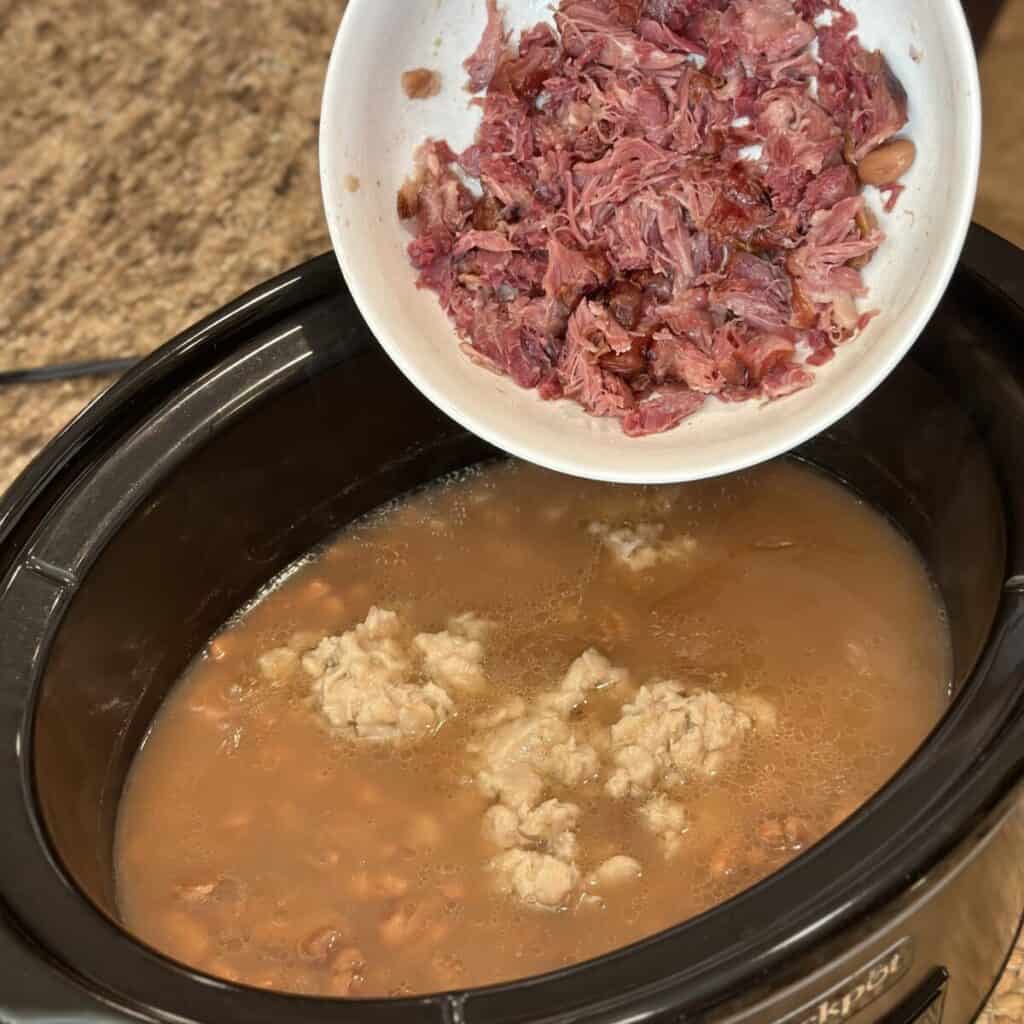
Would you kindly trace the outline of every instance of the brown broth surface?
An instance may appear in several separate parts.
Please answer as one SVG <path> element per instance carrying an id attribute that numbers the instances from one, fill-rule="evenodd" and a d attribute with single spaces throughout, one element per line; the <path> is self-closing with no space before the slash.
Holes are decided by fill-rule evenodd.
<path id="1" fill-rule="evenodd" d="M 578 481 L 519 464 L 502 464 L 438 485 L 353 526 L 278 584 L 211 642 L 166 701 L 133 767 L 121 806 L 116 854 L 120 907 L 125 927 L 155 948 L 202 971 L 242 983 L 310 994 L 363 996 L 412 994 L 518 978 L 588 959 L 675 925 L 754 884 L 829 831 L 893 775 L 941 715 L 950 676 L 949 637 L 937 597 L 916 554 L 886 521 L 831 481 L 794 463 L 780 462 L 722 480 L 665 488 L 625 487 Z M 689 815 L 683 846 L 671 861 L 638 819 L 635 803 L 607 798 L 598 781 L 556 795 L 580 804 L 579 861 L 584 872 L 614 853 L 640 860 L 643 877 L 608 893 L 604 903 L 555 912 L 528 907 L 497 891 L 486 865 L 496 850 L 480 833 L 488 800 L 476 787 L 466 751 L 478 712 L 552 688 L 581 651 L 593 645 L 640 683 L 652 677 L 680 679 L 718 693 L 753 693 L 774 705 L 779 727 L 746 742 L 741 757 L 709 779 L 689 779 L 672 791 Z M 500 624 L 486 651 L 487 692 L 458 699 L 458 713 L 434 735 L 412 746 L 381 746 L 336 735 L 311 699 L 310 680 L 300 668 L 281 681 L 263 678 L 256 658 L 283 643 L 301 649 L 362 622 L 371 605 L 395 610 L 417 630 L 441 630 L 449 616 L 472 610 Z M 615 563 L 586 526 L 593 521 L 656 522 L 697 541 L 692 559 L 636 573 Z M 619 704 L 602 692 L 576 712 L 592 724 L 615 721 Z"/>

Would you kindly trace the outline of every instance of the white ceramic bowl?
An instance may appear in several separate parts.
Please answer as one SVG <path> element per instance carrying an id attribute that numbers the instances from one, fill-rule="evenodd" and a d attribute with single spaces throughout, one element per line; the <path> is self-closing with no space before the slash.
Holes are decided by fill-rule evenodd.
<path id="1" fill-rule="evenodd" d="M 411 238 L 396 216 L 396 192 L 411 171 L 415 147 L 428 135 L 448 139 L 456 151 L 472 141 L 479 113 L 469 106 L 461 62 L 477 46 L 485 20 L 485 0 L 350 0 L 333 48 L 323 96 L 320 145 L 322 192 L 331 239 L 349 288 L 368 325 L 395 363 L 428 398 L 462 425 L 504 450 L 549 468 L 584 477 L 623 482 L 677 482 L 735 471 L 778 455 L 828 427 L 868 395 L 905 355 L 928 321 L 949 282 L 969 227 L 980 156 L 980 93 L 974 52 L 959 0 L 850 0 L 865 46 L 881 48 L 909 94 L 910 122 L 907 132 L 917 144 L 917 161 L 903 182 L 908 187 L 891 216 L 879 215 L 888 238 L 865 272 L 871 304 L 883 310 L 864 333 L 817 373 L 815 386 L 781 401 L 727 406 L 713 401 L 670 433 L 636 439 L 625 437 L 617 422 L 592 418 L 569 401 L 548 402 L 473 364 L 459 351 L 455 333 L 432 292 L 417 289 L 405 249 Z M 427 100 L 409 101 L 400 85 L 401 73 L 422 66 L 442 72 L 441 94 Z M 521 29 L 551 15 L 546 0 L 500 0 L 509 26 Z M 868 201 L 878 210 L 878 195 L 872 192 Z"/>

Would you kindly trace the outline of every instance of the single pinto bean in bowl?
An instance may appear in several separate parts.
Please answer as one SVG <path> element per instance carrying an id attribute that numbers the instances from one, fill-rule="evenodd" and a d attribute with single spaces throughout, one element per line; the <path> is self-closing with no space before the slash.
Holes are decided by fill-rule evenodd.
<path id="1" fill-rule="evenodd" d="M 864 185 L 880 186 L 891 185 L 904 176 L 914 163 L 916 156 L 916 148 L 910 139 L 898 139 L 878 147 L 863 158 L 857 166 L 857 174 Z"/>

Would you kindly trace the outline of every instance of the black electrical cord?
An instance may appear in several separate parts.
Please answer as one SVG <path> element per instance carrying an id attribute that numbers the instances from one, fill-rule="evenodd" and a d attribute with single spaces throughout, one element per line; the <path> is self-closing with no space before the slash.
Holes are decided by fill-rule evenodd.
<path id="1" fill-rule="evenodd" d="M 0 371 L 0 387 L 17 384 L 50 382 L 91 377 L 107 377 L 119 375 L 136 364 L 137 359 L 129 357 L 113 359 L 61 364 L 55 364 L 19 369 Z"/>

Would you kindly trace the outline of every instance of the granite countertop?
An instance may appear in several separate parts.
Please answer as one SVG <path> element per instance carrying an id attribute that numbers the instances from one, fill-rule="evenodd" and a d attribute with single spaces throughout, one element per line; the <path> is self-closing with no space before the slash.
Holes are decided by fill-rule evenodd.
<path id="1" fill-rule="evenodd" d="M 56 361 L 145 354 L 201 316 L 275 273 L 330 248 L 319 200 L 316 147 L 321 81 L 344 0 L 251 0 L 245 4 L 214 0 L 152 5 L 134 0 L 58 0 L 45 4 L 15 4 L 0 20 L 0 225 L 0 266 L 5 269 L 0 296 L 0 370 Z M 86 381 L 0 389 L 0 493 L 49 437 L 105 385 L 103 381 Z"/>
<path id="2" fill-rule="evenodd" d="M 322 74 L 345 0 L 194 0 L 186 4 L 151 5 L 141 0 L 53 0 L 46 4 L 8 4 L 0 23 L 0 257 L 5 286 L 0 292 L 0 369 L 91 358 L 142 355 L 252 285 L 330 247 L 320 207 L 315 153 Z M 988 47 L 983 67 L 986 108 L 985 154 L 977 217 L 988 226 L 1024 246 L 1024 207 L 1017 180 L 1024 149 L 1017 113 L 1024 84 L 1024 0 L 1012 0 Z M 0 387 L 0 493 L 56 431 L 107 384 L 104 380 Z M 984 1018 L 1024 1023 L 1024 947 L 1019 947 Z"/>

